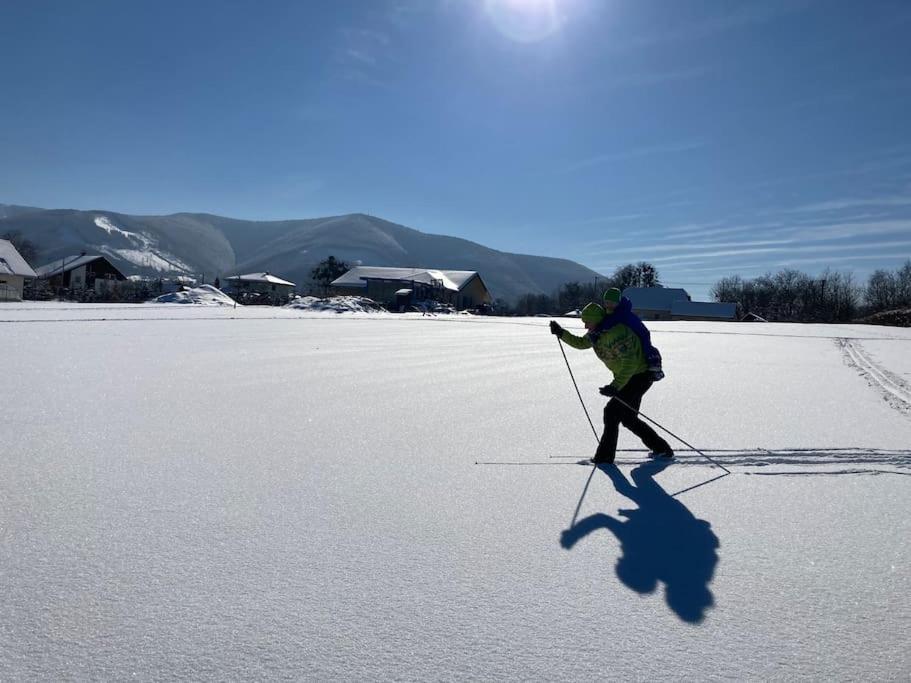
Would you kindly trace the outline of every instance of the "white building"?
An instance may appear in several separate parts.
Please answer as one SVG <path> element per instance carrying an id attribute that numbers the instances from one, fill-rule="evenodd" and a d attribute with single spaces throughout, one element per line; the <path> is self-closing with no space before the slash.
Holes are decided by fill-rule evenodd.
<path id="1" fill-rule="evenodd" d="M 24 259 L 10 241 L 0 238 L 0 301 L 21 301 L 25 280 L 37 278 L 37 274 Z"/>
<path id="2" fill-rule="evenodd" d="M 453 305 L 457 309 L 474 308 L 491 302 L 491 295 L 478 272 L 433 269 L 357 266 L 330 283 L 334 294 L 364 296 L 383 304 L 392 310 L 406 310 L 416 302 L 429 299 Z"/>
<path id="3" fill-rule="evenodd" d="M 264 303 L 279 303 L 289 298 L 292 294 L 296 284 L 276 276 L 268 272 L 251 273 L 224 278 L 227 285 L 223 288 L 225 292 L 231 294 L 236 299 L 241 296 L 245 303 L 256 303 L 257 299 Z"/>

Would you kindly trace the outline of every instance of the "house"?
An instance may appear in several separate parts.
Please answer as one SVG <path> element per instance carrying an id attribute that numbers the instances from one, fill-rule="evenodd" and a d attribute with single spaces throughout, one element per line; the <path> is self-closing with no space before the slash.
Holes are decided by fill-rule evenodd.
<path id="1" fill-rule="evenodd" d="M 77 256 L 68 256 L 57 259 L 36 269 L 37 277 L 48 282 L 53 289 L 65 289 L 75 292 L 93 291 L 98 294 L 107 294 L 115 287 L 115 283 L 127 280 L 126 276 L 104 256 L 83 253 Z"/>
<path id="2" fill-rule="evenodd" d="M 693 302 L 686 290 L 679 288 L 649 287 L 629 287 L 622 292 L 631 301 L 634 312 L 643 320 L 714 320 L 719 321 L 734 320 L 736 316 L 736 304 L 730 303 L 702 302 Z"/>
<path id="3" fill-rule="evenodd" d="M 622 295 L 630 299 L 635 313 L 643 320 L 671 320 L 671 309 L 674 302 L 683 301 L 690 302 L 691 298 L 685 290 L 680 288 L 648 287 L 629 287 L 624 290 Z"/>
<path id="4" fill-rule="evenodd" d="M 15 246 L 8 240 L 0 239 L 0 301 L 21 301 L 25 280 L 37 278 L 37 274 L 29 265 L 19 253 Z"/>
<path id="5" fill-rule="evenodd" d="M 224 279 L 226 285 L 223 291 L 246 303 L 255 303 L 259 300 L 263 303 L 278 303 L 287 300 L 292 294 L 296 284 L 276 276 L 268 272 L 260 272 L 233 276 Z"/>
<path id="6" fill-rule="evenodd" d="M 364 296 L 382 304 L 391 310 L 405 311 L 418 301 L 431 300 L 449 304 L 460 310 L 478 307 L 484 304 L 490 304 L 492 300 L 490 293 L 477 271 L 466 271 L 408 268 L 358 266 L 350 270 L 330 284 L 332 294 Z"/>
<path id="7" fill-rule="evenodd" d="M 736 318 L 736 303 L 702 302 L 684 301 L 680 300 L 672 303 L 671 310 L 671 319 L 676 320 L 700 320 L 707 321 L 716 320 L 721 321 L 726 320 L 730 321 Z"/>

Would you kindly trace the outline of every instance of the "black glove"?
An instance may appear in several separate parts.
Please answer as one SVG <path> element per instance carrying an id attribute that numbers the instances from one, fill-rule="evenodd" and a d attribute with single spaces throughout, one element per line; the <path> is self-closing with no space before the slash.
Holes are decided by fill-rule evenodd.
<path id="1" fill-rule="evenodd" d="M 557 322 L 552 320 L 550 323 L 550 332 L 558 337 L 562 336 L 563 329 Z"/>
<path id="2" fill-rule="evenodd" d="M 604 396 L 613 397 L 617 396 L 618 392 L 616 388 L 611 385 L 605 385 L 599 389 L 599 393 Z"/>

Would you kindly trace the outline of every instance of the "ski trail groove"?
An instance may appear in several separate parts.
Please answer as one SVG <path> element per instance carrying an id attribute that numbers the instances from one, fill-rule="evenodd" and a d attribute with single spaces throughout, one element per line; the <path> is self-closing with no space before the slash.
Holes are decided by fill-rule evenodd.
<path id="1" fill-rule="evenodd" d="M 907 415 L 911 412 L 911 387 L 903 380 L 874 362 L 856 339 L 846 338 L 838 338 L 837 343 L 841 349 L 846 362 L 857 370 L 883 397 L 891 406 Z"/>

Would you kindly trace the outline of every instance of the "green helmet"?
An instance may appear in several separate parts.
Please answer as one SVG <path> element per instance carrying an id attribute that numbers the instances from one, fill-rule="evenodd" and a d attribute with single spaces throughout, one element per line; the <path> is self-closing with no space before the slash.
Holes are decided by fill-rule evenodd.
<path id="1" fill-rule="evenodd" d="M 605 303 L 610 302 L 614 304 L 618 304 L 621 299 L 621 290 L 615 287 L 609 289 L 605 291 L 603 295 L 603 299 Z"/>
<path id="2" fill-rule="evenodd" d="M 586 323 L 598 323 L 605 317 L 606 313 L 601 305 L 594 303 L 588 303 L 581 311 L 581 320 Z"/>

